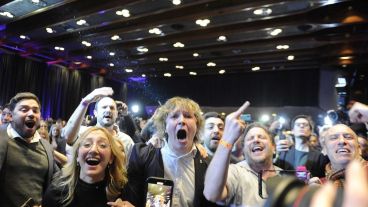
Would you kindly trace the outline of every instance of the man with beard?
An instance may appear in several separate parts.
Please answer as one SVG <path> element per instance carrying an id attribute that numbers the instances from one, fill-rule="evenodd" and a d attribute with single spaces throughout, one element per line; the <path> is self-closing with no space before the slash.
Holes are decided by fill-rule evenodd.
<path id="1" fill-rule="evenodd" d="M 293 119 L 291 124 L 292 128 L 292 132 L 294 137 L 294 145 L 291 147 L 287 140 L 278 140 L 276 148 L 279 156 L 275 163 L 278 166 L 285 170 L 296 170 L 300 166 L 304 166 L 310 172 L 313 177 L 324 177 L 324 169 L 329 160 L 318 151 L 310 147 L 308 144 L 309 137 L 311 136 L 313 129 L 313 125 L 312 121 L 310 117 L 305 115 L 298 115 Z"/>
<path id="2" fill-rule="evenodd" d="M 275 176 L 280 169 L 273 165 L 272 160 L 273 154 L 275 150 L 275 146 L 271 135 L 267 128 L 257 123 L 250 124 L 245 130 L 244 135 L 242 135 L 245 125 L 239 118 L 241 114 L 247 107 L 250 103 L 246 102 L 241 108 L 226 117 L 223 139 L 220 140 L 219 146 L 207 170 L 205 181 L 204 195 L 209 200 L 215 202 L 222 202 L 229 206 L 262 206 L 265 201 L 258 193 L 258 173 L 263 170 L 262 179 L 264 182 L 269 178 Z M 231 149 L 240 136 L 244 149 L 245 160 L 238 163 L 229 165 Z M 262 189 L 263 196 L 267 197 L 265 186 L 263 184 Z"/>
<path id="3" fill-rule="evenodd" d="M 63 135 L 67 141 L 67 152 L 68 160 L 70 159 L 70 155 L 68 152 L 71 146 L 76 140 L 79 134 L 83 133 L 89 127 L 81 126 L 84 116 L 87 111 L 88 107 L 91 103 L 96 102 L 94 110 L 94 114 L 97 119 L 96 126 L 105 128 L 117 138 L 123 144 L 127 159 L 128 159 L 134 144 L 130 136 L 120 131 L 115 123 L 118 113 L 116 104 L 114 100 L 107 96 L 111 96 L 113 92 L 112 88 L 108 87 L 104 87 L 93 90 L 90 94 L 83 98 L 81 102 L 68 120 L 67 124 L 63 130 Z"/>
<path id="4" fill-rule="evenodd" d="M 45 140 L 41 138 L 37 131 L 40 120 L 40 103 L 38 98 L 34 94 L 27 92 L 17 94 L 10 100 L 9 107 L 13 120 L 9 125 L 3 125 L 0 129 L 0 206 L 5 207 L 17 207 L 21 206 L 30 199 L 36 205 L 40 205 L 43 194 L 50 183 L 53 175 L 57 168 L 54 161 L 51 145 Z"/>
<path id="5" fill-rule="evenodd" d="M 203 116 L 205 120 L 205 124 L 204 128 L 203 135 L 204 146 L 208 155 L 209 159 L 213 159 L 212 158 L 218 146 L 219 142 L 222 138 L 224 129 L 224 122 L 221 117 L 217 112 L 208 112 L 203 115 Z M 230 163 L 236 163 L 240 161 L 239 158 L 238 158 L 233 155 L 231 155 L 230 159 Z"/>

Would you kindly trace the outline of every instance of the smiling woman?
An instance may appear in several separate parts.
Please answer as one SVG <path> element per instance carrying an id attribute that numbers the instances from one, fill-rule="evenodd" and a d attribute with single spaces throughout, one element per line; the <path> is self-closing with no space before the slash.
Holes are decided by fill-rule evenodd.
<path id="1" fill-rule="evenodd" d="M 124 186 L 127 182 L 125 156 L 124 151 L 120 144 L 106 129 L 97 127 L 92 127 L 85 131 L 73 146 L 73 155 L 74 159 L 67 165 L 62 170 L 55 178 L 52 184 L 48 189 L 44 197 L 42 207 L 52 206 L 88 206 L 92 207 L 111 206 L 130 206 L 128 202 L 121 201 L 120 197 Z"/>

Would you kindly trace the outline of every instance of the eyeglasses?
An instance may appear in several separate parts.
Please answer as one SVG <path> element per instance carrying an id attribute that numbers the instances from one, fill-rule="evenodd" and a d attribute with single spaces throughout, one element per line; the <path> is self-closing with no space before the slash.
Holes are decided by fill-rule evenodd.
<path id="1" fill-rule="evenodd" d="M 309 127 L 309 123 L 294 123 L 294 126 L 303 127 Z"/>
<path id="2" fill-rule="evenodd" d="M 109 148 L 110 148 L 110 144 L 103 142 L 95 143 L 89 142 L 85 142 L 81 144 L 81 146 L 82 148 L 90 150 L 94 145 L 96 145 L 99 151 L 100 150 L 105 150 Z"/>

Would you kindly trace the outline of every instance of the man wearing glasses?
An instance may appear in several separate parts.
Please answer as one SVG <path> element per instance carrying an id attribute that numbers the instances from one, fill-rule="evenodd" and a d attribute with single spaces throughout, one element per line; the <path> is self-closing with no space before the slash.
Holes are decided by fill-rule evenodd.
<path id="1" fill-rule="evenodd" d="M 328 162 L 328 158 L 324 157 L 322 153 L 316 150 L 309 147 L 308 142 L 313 130 L 313 125 L 312 121 L 310 117 L 305 115 L 297 115 L 292 121 L 291 126 L 295 144 L 291 146 L 288 140 L 278 140 L 276 148 L 279 153 L 279 156 L 275 164 L 285 170 L 295 170 L 301 166 L 306 168 L 311 174 L 311 176 L 318 177 L 324 177 L 324 167 Z"/>

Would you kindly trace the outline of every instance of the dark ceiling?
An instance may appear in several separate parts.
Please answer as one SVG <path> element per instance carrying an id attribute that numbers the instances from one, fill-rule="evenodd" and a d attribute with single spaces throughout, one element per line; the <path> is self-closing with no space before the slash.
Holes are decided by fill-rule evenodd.
<path id="1" fill-rule="evenodd" d="M 310 69 L 332 66 L 345 67 L 368 65 L 368 1 L 324 0 L 301 1 L 247 0 L 182 0 L 178 6 L 169 0 L 109 0 L 105 1 L 95 0 L 16 0 L 12 1 L 2 0 L 0 4 L 0 26 L 1 34 L 0 47 L 3 52 L 20 54 L 25 57 L 36 59 L 52 64 L 58 64 L 118 79 L 136 76 L 161 77 L 168 73 L 172 76 L 207 75 L 219 75 L 220 71 L 227 73 L 245 73 L 253 70 L 268 71 Z"/>

